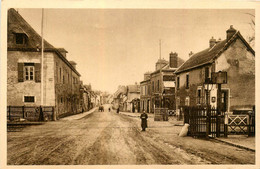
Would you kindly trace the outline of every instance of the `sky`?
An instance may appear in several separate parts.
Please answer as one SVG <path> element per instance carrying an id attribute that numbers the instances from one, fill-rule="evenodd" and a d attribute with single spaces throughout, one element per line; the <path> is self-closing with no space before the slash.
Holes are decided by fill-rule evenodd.
<path id="1" fill-rule="evenodd" d="M 209 47 L 209 40 L 212 36 L 217 39 L 221 38 L 222 40 L 226 38 L 226 31 L 231 25 L 241 33 L 246 39 L 255 33 L 249 23 L 253 17 L 247 13 L 254 14 L 255 10 L 237 9 L 218 9 L 214 10 L 202 9 L 44 9 L 44 38 L 51 44 L 56 47 L 63 47 L 68 51 L 67 58 L 76 62 L 78 71 L 84 84 L 91 84 L 93 89 L 114 93 L 119 85 L 128 85 L 138 83 L 143 80 L 143 74 L 148 71 L 155 71 L 155 64 L 159 57 L 159 42 L 161 38 L 161 57 L 169 61 L 169 52 L 177 52 L 180 58 L 187 60 L 190 52 L 196 53 Z M 41 9 L 18 9 L 18 11 L 31 26 L 40 34 L 41 30 Z"/>

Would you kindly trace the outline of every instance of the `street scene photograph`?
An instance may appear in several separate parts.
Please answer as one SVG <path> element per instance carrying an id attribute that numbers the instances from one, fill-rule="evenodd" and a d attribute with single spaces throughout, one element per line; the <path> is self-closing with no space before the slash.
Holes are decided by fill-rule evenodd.
<path id="1" fill-rule="evenodd" d="M 60 8 L 8 8 L 7 13 L 7 91 L 6 102 L 7 166 L 34 165 L 232 165 L 256 165 L 255 116 L 256 112 L 255 81 L 255 9 L 156 9 Z"/>

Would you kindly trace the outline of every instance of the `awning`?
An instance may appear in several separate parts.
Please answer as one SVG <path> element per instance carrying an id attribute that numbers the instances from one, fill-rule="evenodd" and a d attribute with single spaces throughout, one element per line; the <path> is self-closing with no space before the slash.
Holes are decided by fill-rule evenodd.
<path id="1" fill-rule="evenodd" d="M 174 81 L 164 81 L 163 83 L 164 87 L 168 88 L 173 87 L 175 87 L 175 85 Z"/>

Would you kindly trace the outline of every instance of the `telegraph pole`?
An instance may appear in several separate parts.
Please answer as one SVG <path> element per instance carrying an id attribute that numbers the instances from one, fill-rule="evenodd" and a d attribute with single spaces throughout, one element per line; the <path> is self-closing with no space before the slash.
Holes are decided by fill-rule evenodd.
<path id="1" fill-rule="evenodd" d="M 43 82 L 44 84 L 43 79 L 43 72 L 44 72 L 43 70 L 44 66 L 43 68 L 44 60 L 44 43 L 43 32 L 44 16 L 44 9 L 42 9 L 42 13 L 41 24 L 41 37 L 42 37 L 41 41 L 42 39 L 41 43 L 42 47 L 41 45 L 41 106 L 43 106 L 43 97 L 44 93 L 43 88 Z"/>

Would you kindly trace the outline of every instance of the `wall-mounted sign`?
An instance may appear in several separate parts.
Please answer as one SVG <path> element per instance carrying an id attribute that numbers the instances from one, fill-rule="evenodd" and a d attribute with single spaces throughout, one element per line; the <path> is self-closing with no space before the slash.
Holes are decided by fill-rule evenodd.
<path id="1" fill-rule="evenodd" d="M 227 84 L 227 72 L 224 72 L 221 71 L 217 72 L 213 72 L 211 73 L 212 81 L 213 84 Z"/>
<path id="2" fill-rule="evenodd" d="M 216 101 L 216 97 L 212 97 L 211 99 L 212 103 L 215 103 Z"/>

